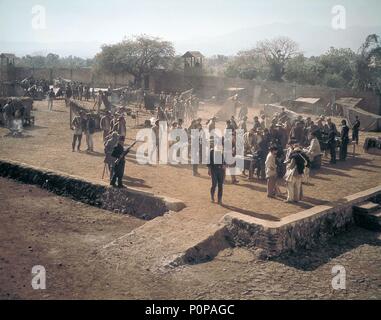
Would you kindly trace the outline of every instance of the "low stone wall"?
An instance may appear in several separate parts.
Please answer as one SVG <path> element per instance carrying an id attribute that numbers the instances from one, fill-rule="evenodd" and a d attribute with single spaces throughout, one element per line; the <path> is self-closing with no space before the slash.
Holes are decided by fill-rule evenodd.
<path id="1" fill-rule="evenodd" d="M 24 183 L 36 185 L 58 195 L 68 197 L 87 204 L 123 214 L 128 214 L 144 220 L 150 220 L 162 215 L 170 211 L 181 211 L 185 206 L 181 201 L 164 197 L 157 197 L 152 194 L 132 189 L 119 189 L 111 188 L 105 185 L 98 184 L 76 177 L 31 166 L 16 162 L 0 159 L 0 176 L 16 180 Z"/>
<path id="2" fill-rule="evenodd" d="M 263 250 L 263 254 L 268 257 L 276 256 L 289 251 L 295 251 L 299 249 L 312 248 L 316 243 L 321 243 L 341 232 L 354 225 L 353 206 L 357 205 L 365 201 L 369 200 L 381 202 L 381 185 L 345 198 L 338 207 L 318 206 L 302 212 L 288 216 L 278 222 L 273 222 L 259 219 L 234 212 L 227 214 L 224 218 L 229 233 L 234 242 L 237 246 L 241 246 L 259 248 Z"/>

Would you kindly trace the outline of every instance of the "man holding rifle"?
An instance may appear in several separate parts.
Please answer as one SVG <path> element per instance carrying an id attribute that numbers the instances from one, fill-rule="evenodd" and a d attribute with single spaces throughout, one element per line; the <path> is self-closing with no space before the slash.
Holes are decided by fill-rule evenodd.
<path id="1" fill-rule="evenodd" d="M 112 155 L 113 158 L 117 159 L 115 162 L 111 181 L 110 185 L 114 187 L 116 187 L 116 183 L 118 183 L 118 188 L 124 188 L 123 183 L 123 179 L 125 167 L 125 158 L 130 151 L 137 142 L 134 142 L 130 147 L 125 150 L 124 149 L 125 137 L 121 136 L 118 143 L 115 147 L 111 155 Z"/>

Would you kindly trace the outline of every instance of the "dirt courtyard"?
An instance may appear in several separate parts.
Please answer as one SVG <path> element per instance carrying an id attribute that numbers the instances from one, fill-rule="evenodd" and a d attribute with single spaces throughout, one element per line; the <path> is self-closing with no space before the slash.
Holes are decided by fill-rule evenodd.
<path id="1" fill-rule="evenodd" d="M 381 299 L 381 234 L 355 228 L 351 231 L 330 241 L 328 245 L 271 261 L 264 261 L 257 258 L 255 252 L 237 248 L 223 250 L 212 262 L 183 266 L 171 272 L 159 273 L 152 270 L 150 264 L 139 264 L 135 255 L 114 256 L 106 260 L 99 253 L 103 245 L 122 235 L 142 226 L 142 222 L 134 218 L 114 214 L 53 195 L 41 189 L 0 178 L 0 201 L 1 205 L 0 222 L 0 299 L 186 299 L 372 299 Z M 347 289 L 342 291 L 331 290 L 332 266 L 343 265 L 347 273 Z M 33 290 L 31 284 L 32 277 L 31 270 L 34 265 L 44 265 L 47 275 L 46 290 Z M 149 242 L 161 241 L 153 234 Z"/>
<path id="2" fill-rule="evenodd" d="M 332 204 L 349 195 L 381 184 L 381 157 L 364 153 L 360 147 L 355 158 L 349 157 L 347 162 L 331 166 L 325 158 L 322 170 L 314 172 L 310 183 L 304 187 L 305 200 L 298 205 L 286 204 L 281 200 L 271 200 L 266 197 L 266 184 L 259 181 L 250 182 L 244 177 L 239 177 L 240 185 L 226 184 L 223 207 L 211 204 L 209 198 L 210 179 L 205 168 L 198 169 L 202 177 L 193 177 L 191 166 L 141 166 L 136 163 L 133 152 L 128 158 L 125 176 L 126 186 L 182 200 L 188 205 L 184 210 L 146 222 L 127 215 L 123 216 L 60 197 L 35 187 L 0 178 L 0 299 L 237 299 L 381 299 L 381 234 L 356 228 L 331 240 L 327 245 L 266 261 L 258 258 L 255 252 L 240 248 L 222 250 L 211 262 L 183 266 L 170 270 L 160 270 L 155 267 L 195 243 L 205 238 L 226 213 L 235 211 L 262 219 L 275 220 L 317 205 Z M 86 178 L 99 183 L 108 183 L 101 180 L 103 168 L 103 148 L 101 133 L 94 135 L 95 154 L 71 151 L 72 132 L 69 127 L 69 113 L 62 101 L 55 101 L 54 112 L 47 112 L 47 102 L 35 102 L 36 127 L 26 131 L 24 139 L 8 137 L 6 129 L 0 127 L 0 158 L 7 159 Z M 31 288 L 31 268 L 36 265 L 43 265 L 47 271 L 47 290 L 36 291 Z M 347 272 L 347 290 L 336 291 L 331 288 L 332 266 L 343 265 Z M 199 112 L 204 119 L 218 112 L 218 107 L 205 106 Z M 135 139 L 134 121 L 128 118 L 128 143 Z M 113 240 L 126 236 L 123 247 L 108 247 Z M 250 109 L 250 118 L 259 113 L 259 109 Z M 366 136 L 361 134 L 360 146 Z M 85 138 L 81 148 L 85 150 Z"/>
<path id="3" fill-rule="evenodd" d="M 143 166 L 136 163 L 134 151 L 129 155 L 126 167 L 125 178 L 126 186 L 178 199 L 184 201 L 188 207 L 199 213 L 206 214 L 214 213 L 220 216 L 230 211 L 235 211 L 260 218 L 276 220 L 290 214 L 318 205 L 330 203 L 352 194 L 378 185 L 381 181 L 381 157 L 362 153 L 362 148 L 358 147 L 356 158 L 350 157 L 348 161 L 334 166 L 329 165 L 326 158 L 322 169 L 313 173 L 310 185 L 304 185 L 305 200 L 298 205 L 287 204 L 281 200 L 269 200 L 266 196 L 266 182 L 256 180 L 252 182 L 245 177 L 239 177 L 240 185 L 230 185 L 230 178 L 225 188 L 224 197 L 225 208 L 210 204 L 209 188 L 211 183 L 205 167 L 199 169 L 201 177 L 193 177 L 191 166 L 173 166 L 169 165 Z M 90 179 L 99 183 L 101 180 L 104 164 L 102 133 L 94 134 L 95 154 L 87 154 L 86 152 L 72 153 L 71 146 L 73 132 L 69 127 L 69 112 L 62 100 L 57 100 L 53 112 L 47 112 L 47 101 L 38 101 L 34 103 L 36 122 L 36 127 L 26 131 L 26 137 L 18 139 L 5 136 L 8 130 L 0 127 L 0 158 L 13 160 Z M 198 113 L 205 120 L 218 112 L 219 107 L 204 105 Z M 133 128 L 135 124 L 134 120 L 128 117 L 127 144 L 135 139 L 137 130 Z M 253 116 L 259 113 L 259 109 L 250 109 L 249 118 L 252 122 Z M 82 138 L 82 150 L 86 149 L 85 137 Z M 365 136 L 361 135 L 360 147 Z M 140 124 L 145 121 L 140 115 Z M 150 118 L 151 114 L 145 117 Z"/>

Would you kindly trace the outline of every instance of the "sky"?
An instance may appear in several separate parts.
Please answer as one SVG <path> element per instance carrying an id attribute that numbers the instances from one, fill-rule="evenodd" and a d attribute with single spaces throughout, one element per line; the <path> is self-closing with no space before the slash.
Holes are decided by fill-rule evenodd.
<path id="1" fill-rule="evenodd" d="M 242 29 L 276 23 L 306 23 L 312 25 L 330 26 L 332 18 L 332 6 L 339 4 L 346 8 L 348 26 L 368 26 L 381 25 L 381 0 L 375 0 L 224 0 L 118 0 L 0 0 L 0 42 L 35 42 L 39 43 L 60 42 L 87 42 L 114 43 L 120 41 L 125 37 L 140 34 L 146 34 L 160 37 L 166 40 L 179 41 L 212 37 L 227 34 Z M 46 11 L 46 29 L 36 29 L 32 27 L 32 22 L 35 15 L 31 12 L 36 5 L 42 5 Z"/>

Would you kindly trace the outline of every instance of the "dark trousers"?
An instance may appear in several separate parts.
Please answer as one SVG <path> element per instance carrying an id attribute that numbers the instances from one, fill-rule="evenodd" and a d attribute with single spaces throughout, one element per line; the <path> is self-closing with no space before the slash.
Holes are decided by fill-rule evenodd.
<path id="1" fill-rule="evenodd" d="M 111 185 L 115 186 L 117 182 L 119 187 L 123 186 L 123 179 L 125 168 L 125 161 L 121 161 L 118 165 L 115 166 L 112 174 Z"/>
<path id="2" fill-rule="evenodd" d="M 75 150 L 75 148 L 77 140 L 78 140 L 78 144 L 77 149 L 80 150 L 81 145 L 82 135 L 74 135 L 73 138 L 72 145 L 72 149 Z"/>
<path id="3" fill-rule="evenodd" d="M 264 158 L 260 158 L 256 163 L 256 166 L 257 172 L 256 172 L 258 179 L 264 180 L 266 178 L 265 171 L 265 162 Z"/>
<path id="4" fill-rule="evenodd" d="M 347 156 L 348 142 L 342 142 L 341 146 L 340 147 L 340 160 L 346 160 Z"/>
<path id="5" fill-rule="evenodd" d="M 359 132 L 355 130 L 354 130 L 352 134 L 352 140 L 355 141 L 358 146 L 359 143 Z"/>
<path id="6" fill-rule="evenodd" d="M 336 163 L 336 144 L 334 143 L 332 144 L 330 144 L 329 147 L 331 159 L 331 163 Z"/>
<path id="7" fill-rule="evenodd" d="M 212 199 L 214 199 L 216 189 L 218 186 L 218 201 L 221 202 L 222 200 L 223 192 L 223 188 L 225 176 L 225 173 L 223 169 L 221 168 L 214 168 L 216 169 L 211 169 L 211 176 L 212 180 L 211 195 Z"/>

